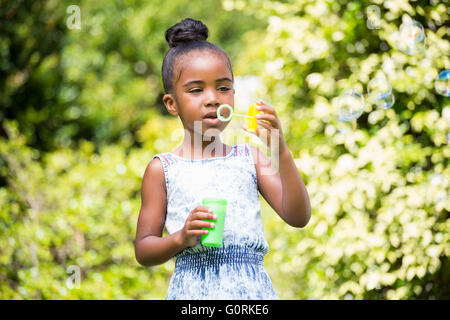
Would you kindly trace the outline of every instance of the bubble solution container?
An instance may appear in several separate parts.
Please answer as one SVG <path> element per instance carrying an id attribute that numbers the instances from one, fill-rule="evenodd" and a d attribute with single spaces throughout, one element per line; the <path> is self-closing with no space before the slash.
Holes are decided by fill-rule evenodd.
<path id="1" fill-rule="evenodd" d="M 221 247 L 222 243 L 224 227 L 225 219 L 226 214 L 227 200 L 218 198 L 203 198 L 202 201 L 202 205 L 212 209 L 212 214 L 217 215 L 217 220 L 209 220 L 205 219 L 204 221 L 211 222 L 215 224 L 215 228 L 203 228 L 201 229 L 209 230 L 209 234 L 202 235 L 201 242 L 202 245 L 210 247 Z"/>

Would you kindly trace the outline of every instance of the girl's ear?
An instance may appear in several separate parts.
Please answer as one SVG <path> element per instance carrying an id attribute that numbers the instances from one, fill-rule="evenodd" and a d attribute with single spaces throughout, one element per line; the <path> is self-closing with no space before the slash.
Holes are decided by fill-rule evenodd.
<path id="1" fill-rule="evenodd" d="M 172 94 L 165 94 L 163 97 L 163 101 L 166 107 L 167 111 L 171 114 L 175 116 L 178 116 L 178 107 L 176 101 L 173 96 Z"/>

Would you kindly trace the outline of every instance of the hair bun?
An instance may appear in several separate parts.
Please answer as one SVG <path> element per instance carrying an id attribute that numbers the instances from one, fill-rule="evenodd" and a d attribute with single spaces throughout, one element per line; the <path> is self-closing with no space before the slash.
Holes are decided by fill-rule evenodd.
<path id="1" fill-rule="evenodd" d="M 170 48 L 176 47 L 181 44 L 193 41 L 205 41 L 208 36 L 208 28 L 201 21 L 192 19 L 191 18 L 186 18 L 173 26 L 166 30 L 165 37 L 168 44 Z"/>

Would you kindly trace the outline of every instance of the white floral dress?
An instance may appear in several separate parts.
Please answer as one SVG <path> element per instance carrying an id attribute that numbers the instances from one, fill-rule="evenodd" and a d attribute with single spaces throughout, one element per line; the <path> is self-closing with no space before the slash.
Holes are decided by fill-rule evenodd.
<path id="1" fill-rule="evenodd" d="M 189 159 L 180 157 L 172 153 L 163 153 L 153 156 L 159 158 L 163 165 L 167 192 L 167 209 L 165 227 L 170 235 L 182 228 L 190 212 L 197 206 L 202 206 L 202 198 L 222 198 L 227 200 L 227 204 L 222 247 L 207 247 L 202 245 L 199 238 L 197 244 L 182 251 L 175 256 L 176 260 L 174 273 L 170 281 L 166 299 L 279 299 L 263 264 L 263 259 L 269 248 L 264 233 L 260 212 L 256 171 L 250 149 L 246 143 L 232 146 L 232 151 L 223 157 L 203 159 Z"/>

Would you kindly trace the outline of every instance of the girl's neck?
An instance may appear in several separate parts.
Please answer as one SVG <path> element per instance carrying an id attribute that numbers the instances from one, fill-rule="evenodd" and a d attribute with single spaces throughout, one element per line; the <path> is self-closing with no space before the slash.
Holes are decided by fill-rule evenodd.
<path id="1" fill-rule="evenodd" d="M 231 147 L 223 144 L 219 137 L 212 137 L 210 141 L 202 141 L 202 143 L 199 147 L 199 142 L 195 143 L 192 141 L 188 141 L 184 140 L 181 146 L 175 149 L 173 153 L 179 156 L 184 158 L 195 159 L 201 159 L 217 157 L 223 157 L 227 155 L 231 151 Z"/>

